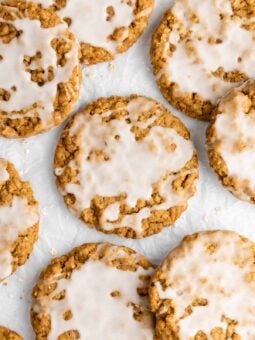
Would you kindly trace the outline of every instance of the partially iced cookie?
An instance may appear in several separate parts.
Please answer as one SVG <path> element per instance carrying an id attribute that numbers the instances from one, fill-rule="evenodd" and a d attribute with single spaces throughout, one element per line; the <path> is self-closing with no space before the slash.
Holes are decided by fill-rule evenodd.
<path id="1" fill-rule="evenodd" d="M 67 25 L 58 18 L 52 11 L 43 9 L 38 5 L 22 1 L 2 1 L 0 5 L 0 121 L 0 135 L 11 138 L 26 137 L 45 131 L 61 123 L 72 109 L 78 97 L 81 78 L 81 72 L 79 64 L 79 44 L 74 36 L 68 29 Z"/>
<path id="2" fill-rule="evenodd" d="M 38 233 L 39 215 L 38 206 L 29 183 L 21 180 L 13 165 L 9 162 L 0 158 L 0 281 L 11 275 L 15 270 L 26 262 L 38 237 Z"/>
<path id="3" fill-rule="evenodd" d="M 215 111 L 215 118 L 207 129 L 207 136 L 208 152 L 210 164 L 218 176 L 223 185 L 238 198 L 254 204 L 255 202 L 255 109 L 255 81 L 251 81 L 246 82 L 240 87 L 234 89 L 221 99 Z"/>
<path id="4" fill-rule="evenodd" d="M 154 327 L 152 315 L 148 308 L 147 293 L 150 277 L 153 271 L 153 267 L 146 258 L 125 247 L 108 244 L 93 244 L 79 246 L 66 255 L 55 259 L 51 263 L 41 274 L 38 282 L 33 291 L 33 301 L 31 315 L 32 324 L 38 340 L 51 340 L 61 339 L 65 340 L 86 339 L 101 339 L 110 340 L 114 339 L 131 340 L 152 340 Z"/>
<path id="5" fill-rule="evenodd" d="M 151 51 L 151 58 L 157 82 L 165 98 L 178 109 L 195 118 L 210 120 L 212 111 L 219 99 L 231 89 L 247 79 L 255 77 L 255 70 L 254 66 L 255 54 L 254 44 L 255 36 L 255 9 L 254 1 L 230 0 L 176 0 L 171 9 L 166 12 L 159 26 L 153 35 Z"/>
<path id="6" fill-rule="evenodd" d="M 174 222 L 187 207 L 187 201 L 195 192 L 195 186 L 198 175 L 196 154 L 187 129 L 179 119 L 173 115 L 159 103 L 149 98 L 134 95 L 126 98 L 120 97 L 101 98 L 90 104 L 81 112 L 76 113 L 70 120 L 62 133 L 55 155 L 55 174 L 57 178 L 57 185 L 64 198 L 66 204 L 73 213 L 89 226 L 108 234 L 116 234 L 130 238 L 141 238 L 157 233 Z"/>
<path id="7" fill-rule="evenodd" d="M 150 14 L 151 14 L 154 0 L 86 0 L 34 0 L 44 6 L 48 6 L 55 11 L 57 11 L 57 14 L 67 22 L 71 31 L 76 35 L 81 45 L 81 62 L 87 65 L 91 65 L 97 63 L 114 59 L 116 54 L 124 52 L 133 45 L 146 28 Z"/>
<path id="8" fill-rule="evenodd" d="M 255 265 L 254 261 L 255 253 L 255 244 L 247 239 L 231 231 L 205 231 L 185 237 L 179 246 L 168 254 L 152 277 L 151 286 L 149 290 L 150 302 L 152 309 L 156 314 L 156 327 L 154 339 L 159 340 L 173 339 L 186 340 L 210 339 L 215 340 L 241 339 L 250 340 L 255 339 Z"/>

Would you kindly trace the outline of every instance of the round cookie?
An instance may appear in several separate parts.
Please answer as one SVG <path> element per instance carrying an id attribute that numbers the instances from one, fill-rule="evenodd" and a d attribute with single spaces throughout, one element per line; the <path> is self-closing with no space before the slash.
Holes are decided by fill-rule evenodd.
<path id="1" fill-rule="evenodd" d="M 255 244 L 247 239 L 231 231 L 207 231 L 185 237 L 180 245 L 167 256 L 153 275 L 149 291 L 149 295 L 152 311 L 156 313 L 156 320 L 155 339 L 181 339 L 200 340 L 205 339 L 220 340 L 255 339 L 255 275 L 255 265 L 254 261 L 255 253 Z"/>
<path id="2" fill-rule="evenodd" d="M 254 42 L 255 36 L 255 28 L 254 24 L 255 14 L 253 1 L 231 0 L 205 0 L 201 1 L 187 0 L 177 0 L 169 11 L 168 9 L 153 36 L 151 50 L 151 58 L 154 72 L 158 84 L 164 96 L 174 107 L 192 117 L 210 121 L 212 112 L 218 100 L 228 91 L 248 78 L 255 78 L 254 62 L 255 56 Z"/>
<path id="3" fill-rule="evenodd" d="M 84 339 L 144 339 L 148 340 L 153 338 L 153 318 L 148 308 L 147 294 L 150 277 L 153 271 L 153 267 L 148 260 L 131 249 L 106 243 L 98 244 L 92 243 L 83 245 L 74 249 L 68 254 L 52 260 L 51 264 L 41 273 L 38 283 L 33 290 L 33 300 L 31 312 L 32 325 L 36 334 L 36 339 L 61 339 L 65 340 Z"/>
<path id="4" fill-rule="evenodd" d="M 0 158 L 0 281 L 8 277 L 27 261 L 35 243 L 38 237 L 39 219 L 39 211 L 37 202 L 34 197 L 29 182 L 24 182 L 20 179 L 18 174 L 13 165 L 9 162 Z"/>
<path id="5" fill-rule="evenodd" d="M 66 204 L 73 213 L 89 226 L 108 234 L 117 234 L 124 237 L 133 238 L 145 237 L 160 232 L 162 228 L 171 225 L 187 207 L 187 201 L 195 192 L 195 186 L 198 175 L 196 154 L 187 129 L 179 119 L 173 115 L 159 103 L 149 98 L 135 95 L 126 98 L 122 97 L 101 98 L 90 104 L 82 111 L 75 114 L 70 120 L 61 135 L 55 154 L 55 172 L 57 185 L 64 198 Z"/>
<path id="6" fill-rule="evenodd" d="M 3 340 L 22 340 L 23 338 L 17 334 L 17 333 L 2 326 L 0 326 L 0 339 Z"/>
<path id="7" fill-rule="evenodd" d="M 230 91 L 226 96 L 222 98 L 214 112 L 216 116 L 207 129 L 207 138 L 208 152 L 210 164 L 218 176 L 223 185 L 238 198 L 255 204 L 255 138 L 254 134 L 255 128 L 255 81 L 249 80 L 241 86 Z"/>
<path id="8" fill-rule="evenodd" d="M 62 18 L 67 22 L 71 31 L 75 34 L 79 41 L 81 46 L 81 61 L 83 64 L 90 65 L 106 61 L 113 60 L 118 53 L 122 53 L 129 49 L 136 41 L 143 32 L 148 24 L 148 20 L 153 8 L 154 0 L 92 0 L 49 0 L 47 1 L 41 0 L 34 1 L 40 3 L 44 6 L 50 6 Z"/>
<path id="9" fill-rule="evenodd" d="M 10 138 L 27 137 L 47 130 L 61 123 L 72 109 L 78 97 L 81 79 L 81 70 L 79 64 L 79 44 L 73 34 L 69 32 L 67 25 L 63 22 L 50 10 L 42 9 L 39 5 L 22 1 L 5 1 L 0 3 L 0 82 L 0 135 Z"/>

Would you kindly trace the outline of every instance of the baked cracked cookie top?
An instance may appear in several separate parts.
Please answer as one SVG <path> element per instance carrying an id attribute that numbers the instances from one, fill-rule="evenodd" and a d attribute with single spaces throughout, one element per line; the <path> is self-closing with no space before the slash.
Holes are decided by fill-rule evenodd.
<path id="1" fill-rule="evenodd" d="M 144 237 L 157 233 L 164 227 L 171 225 L 187 207 L 187 201 L 195 192 L 195 186 L 198 175 L 196 154 L 187 129 L 178 118 L 174 116 L 159 103 L 149 98 L 134 95 L 128 98 L 120 97 L 101 98 L 90 104 L 81 112 L 76 113 L 70 120 L 64 129 L 57 147 L 55 157 L 55 167 L 56 183 L 67 205 L 73 213 L 88 225 L 108 234 L 114 233 L 129 238 L 137 238 Z"/>
<path id="2" fill-rule="evenodd" d="M 38 206 L 29 183 L 21 180 L 17 172 L 12 164 L 4 159 L 0 158 L 0 281 L 11 275 L 17 268 L 26 262 L 38 237 L 38 233 L 39 215 Z"/>
<path id="3" fill-rule="evenodd" d="M 181 244 L 168 255 L 154 274 L 149 291 L 151 308 L 156 314 L 156 327 L 154 339 L 178 339 L 182 340 L 191 339 L 210 339 L 215 340 L 240 339 L 251 340 L 255 338 L 255 265 L 254 261 L 255 251 L 255 244 L 243 237 L 231 231 L 207 231 L 185 237 Z"/>
<path id="4" fill-rule="evenodd" d="M 254 204 L 255 200 L 255 137 L 254 133 L 255 129 L 255 81 L 249 80 L 239 87 L 232 90 L 222 99 L 214 112 L 215 118 L 207 129 L 207 136 L 208 152 L 210 164 L 217 174 L 220 180 L 225 187 L 237 197 Z"/>
<path id="5" fill-rule="evenodd" d="M 232 88 L 238 85 L 246 79 L 255 77 L 254 61 L 255 57 L 254 43 L 255 39 L 255 6 L 254 1 L 230 0 L 205 0 L 201 1 L 187 0 L 177 0 L 171 9 L 166 12 L 159 26 L 153 35 L 151 51 L 151 58 L 157 82 L 165 98 L 176 108 L 192 117 L 208 120 L 211 119 L 211 113 L 218 100 Z"/>
<path id="6" fill-rule="evenodd" d="M 0 125 L 0 135 L 11 138 L 18 137 L 27 137 L 47 130 L 61 123 L 70 111 L 77 99 L 80 87 L 81 73 L 79 62 L 79 44 L 73 34 L 69 32 L 66 23 L 62 22 L 52 11 L 41 9 L 39 5 L 21 1 L 5 1 L 0 3 Z"/>
<path id="7" fill-rule="evenodd" d="M 15 332 L 9 329 L 2 326 L 0 326 L 0 339 L 3 340 L 22 340 L 24 339 Z"/>
<path id="8" fill-rule="evenodd" d="M 91 65 L 101 62 L 113 60 L 118 53 L 124 52 L 133 45 L 145 29 L 147 25 L 149 17 L 152 11 L 154 0 L 86 0 L 35 0 L 44 6 L 48 6 L 57 12 L 57 14 L 67 22 L 71 31 L 76 35 L 81 45 L 81 62 L 87 65 Z"/>
<path id="9" fill-rule="evenodd" d="M 116 246 L 108 243 L 98 244 L 93 243 L 84 245 L 74 249 L 68 254 L 53 260 L 40 276 L 39 281 L 33 291 L 33 302 L 31 312 L 32 325 L 36 334 L 36 339 L 66 339 L 94 339 L 153 340 L 153 318 L 148 308 L 147 294 L 150 277 L 153 271 L 152 266 L 146 258 L 123 246 Z"/>

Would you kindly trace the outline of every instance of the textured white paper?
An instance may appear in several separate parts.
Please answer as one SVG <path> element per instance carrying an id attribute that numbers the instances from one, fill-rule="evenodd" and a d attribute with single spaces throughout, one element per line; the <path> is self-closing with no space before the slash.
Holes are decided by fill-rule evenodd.
<path id="1" fill-rule="evenodd" d="M 149 258 L 154 263 L 158 263 L 167 252 L 179 243 L 184 236 L 196 231 L 208 229 L 232 229 L 255 241 L 255 206 L 236 199 L 221 186 L 208 164 L 206 150 L 204 146 L 206 123 L 187 118 L 185 115 L 171 110 L 181 118 L 190 130 L 199 155 L 200 165 L 200 177 L 197 194 L 190 201 L 189 208 L 182 216 L 173 227 L 167 228 L 159 234 L 151 237 L 139 240 L 127 240 L 113 236 L 107 236 L 96 231 L 89 229 L 81 222 L 71 215 L 63 203 L 62 198 L 56 190 L 52 168 L 54 151 L 62 126 L 48 133 L 22 141 L 4 139 L 0 137 L 0 157 L 5 157 L 14 163 L 24 179 L 31 181 L 35 195 L 39 202 L 41 212 L 40 237 L 28 262 L 6 281 L 7 285 L 0 285 L 0 324 L 11 328 L 17 331 L 27 340 L 34 339 L 34 335 L 30 325 L 30 302 L 31 290 L 35 283 L 39 274 L 55 254 L 60 255 L 69 251 L 74 247 L 86 242 L 107 241 L 132 247 Z M 151 36 L 165 9 L 171 5 L 171 0 L 156 0 L 154 12 L 150 21 L 149 27 L 137 44 L 126 53 L 118 57 L 115 62 L 99 65 L 84 69 L 84 84 L 82 88 L 78 108 L 101 96 L 120 95 L 124 96 L 136 93 L 149 96 L 163 103 L 170 108 L 160 93 L 155 83 L 150 67 L 149 52 Z"/>

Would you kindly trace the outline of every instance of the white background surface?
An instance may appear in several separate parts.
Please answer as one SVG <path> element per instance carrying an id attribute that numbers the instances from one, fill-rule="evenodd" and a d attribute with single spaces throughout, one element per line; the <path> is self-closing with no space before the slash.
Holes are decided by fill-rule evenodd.
<path id="1" fill-rule="evenodd" d="M 57 255 L 61 255 L 69 251 L 74 247 L 86 242 L 107 241 L 132 247 L 149 258 L 154 263 L 158 263 L 166 253 L 176 245 L 185 235 L 196 231 L 208 229 L 232 229 L 255 241 L 255 206 L 236 199 L 221 186 L 209 166 L 204 144 L 206 123 L 193 120 L 180 113 L 171 110 L 182 119 L 190 130 L 199 155 L 200 167 L 200 177 L 197 194 L 190 200 L 189 208 L 182 216 L 175 225 L 154 236 L 139 240 L 126 240 L 118 237 L 104 235 L 94 230 L 90 230 L 69 213 L 56 189 L 52 172 L 52 166 L 54 151 L 62 126 L 48 133 L 25 140 L 17 141 L 0 138 L 0 157 L 4 157 L 13 162 L 21 174 L 22 178 L 30 181 L 40 205 L 41 216 L 40 231 L 40 237 L 28 262 L 6 281 L 8 286 L 0 285 L 0 324 L 11 328 L 17 331 L 27 340 L 34 339 L 29 316 L 31 290 L 35 283 L 40 272 L 52 257 L 52 253 L 56 249 Z M 127 52 L 116 59 L 110 67 L 108 63 L 83 69 L 84 82 L 77 108 L 84 106 L 88 102 L 101 96 L 118 95 L 126 96 L 135 93 L 149 96 L 163 103 L 170 108 L 160 93 L 156 85 L 150 68 L 149 51 L 151 35 L 163 14 L 164 10 L 170 6 L 172 0 L 155 0 L 155 8 L 148 28 L 138 43 Z"/>

